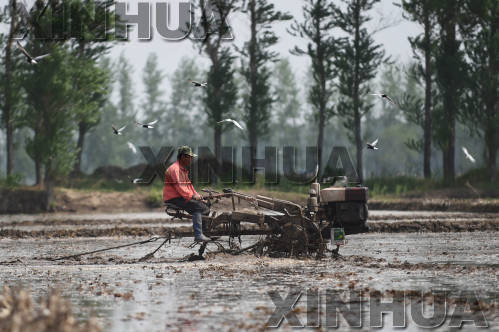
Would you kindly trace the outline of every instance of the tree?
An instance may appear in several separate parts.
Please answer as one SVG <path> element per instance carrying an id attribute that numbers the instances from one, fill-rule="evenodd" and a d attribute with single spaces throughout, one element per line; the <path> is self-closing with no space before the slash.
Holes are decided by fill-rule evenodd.
<path id="1" fill-rule="evenodd" d="M 418 70 L 424 78 L 425 91 L 424 110 L 423 146 L 424 150 L 423 154 L 424 174 L 424 178 L 431 178 L 431 148 L 432 126 L 432 106 L 431 102 L 432 98 L 432 84 L 434 71 L 431 65 L 434 45 L 433 37 L 436 20 L 432 3 L 433 0 L 403 0 L 401 4 L 409 19 L 422 25 L 424 30 L 423 34 L 414 38 L 408 37 L 415 55 L 418 60 L 425 63 L 419 65 Z M 422 54 L 422 60 L 420 53 Z"/>
<path id="2" fill-rule="evenodd" d="M 133 120 L 135 117 L 134 94 L 132 77 L 133 71 L 133 67 L 126 58 L 122 52 L 118 61 L 117 66 L 118 94 L 119 92 L 118 108 L 120 113 L 121 121 L 129 120 Z"/>
<path id="3" fill-rule="evenodd" d="M 145 87 L 145 97 L 143 103 L 144 116 L 148 119 L 158 120 L 166 120 L 166 104 L 162 99 L 164 94 L 162 86 L 164 75 L 158 67 L 157 54 L 152 53 L 148 56 L 143 73 L 143 83 Z M 162 136 L 163 136 L 160 131 L 154 130 L 156 131 L 148 131 L 147 136 L 149 144 L 155 144 L 160 143 Z"/>
<path id="4" fill-rule="evenodd" d="M 73 173 L 78 174 L 81 170 L 82 157 L 84 146 L 85 135 L 97 125 L 100 121 L 103 107 L 110 95 L 110 72 L 105 70 L 98 65 L 96 61 L 83 58 L 74 57 L 74 77 L 73 84 L 74 88 L 72 94 L 74 101 L 71 108 L 75 116 L 76 124 L 78 128 L 78 133 L 76 149 L 77 153 L 76 159 L 73 168 Z"/>
<path id="5" fill-rule="evenodd" d="M 7 176 L 12 175 L 14 168 L 14 132 L 15 128 L 14 121 L 19 100 L 19 96 L 20 90 L 19 85 L 19 81 L 15 74 L 17 66 L 17 62 L 13 53 L 14 36 L 17 34 L 20 28 L 20 14 L 17 0 L 11 0 L 4 10 L 4 17 L 9 19 L 9 29 L 7 35 L 5 46 L 4 64 L 4 77 L 2 87 L 2 124 L 6 129 L 6 172 Z"/>
<path id="6" fill-rule="evenodd" d="M 74 56 L 77 60 L 76 67 L 80 69 L 75 75 L 74 92 L 77 96 L 76 109 L 78 130 L 77 147 L 78 154 L 73 169 L 73 173 L 79 173 L 81 169 L 81 161 L 85 138 L 86 134 L 99 123 L 100 119 L 101 108 L 109 96 L 109 72 L 103 71 L 97 64 L 97 60 L 108 53 L 115 36 L 109 27 L 119 28 L 122 24 L 110 8 L 111 2 L 99 0 L 89 0 L 87 1 L 77 1 L 69 2 L 71 13 L 72 25 L 77 28 L 71 29 L 71 42 Z"/>
<path id="7" fill-rule="evenodd" d="M 443 146 L 443 168 L 444 182 L 451 185 L 455 179 L 455 131 L 458 112 L 461 106 L 461 94 L 463 90 L 466 76 L 463 58 L 463 53 L 460 49 L 460 42 L 457 38 L 457 29 L 462 2 L 461 0 L 456 1 L 452 0 L 440 0 L 436 6 L 436 14 L 438 23 L 440 30 L 436 58 L 436 81 L 442 97 L 443 108 L 445 125 L 440 128 L 444 131 L 440 134 L 445 139 Z"/>
<path id="8" fill-rule="evenodd" d="M 277 140 L 279 146 L 290 145 L 295 145 L 299 144 L 300 134 L 300 117 L 302 109 L 300 98 L 300 91 L 297 85 L 296 78 L 292 70 L 289 60 L 286 57 L 275 64 L 273 85 L 275 88 L 276 101 L 273 106 L 273 117 L 272 121 L 275 127 L 279 127 L 282 129 L 273 133 Z"/>
<path id="9" fill-rule="evenodd" d="M 318 163 L 321 170 L 322 164 L 322 154 L 324 138 L 324 131 L 325 125 L 329 118 L 333 115 L 334 111 L 331 101 L 331 97 L 334 86 L 332 80 L 336 75 L 336 68 L 334 62 L 338 53 L 338 49 L 341 45 L 341 39 L 333 36 L 332 30 L 336 27 L 334 17 L 336 9 L 333 3 L 326 0 L 307 0 L 303 7 L 304 17 L 302 23 L 295 22 L 290 31 L 294 36 L 298 35 L 302 38 L 306 38 L 308 42 L 306 50 L 302 49 L 297 46 L 290 53 L 297 55 L 306 55 L 310 57 L 313 80 L 313 85 L 309 88 L 308 95 L 308 99 L 314 110 L 314 117 L 318 125 L 318 135 L 317 139 L 318 157 Z"/>
<path id="10" fill-rule="evenodd" d="M 73 143 L 73 132 L 75 115 L 72 111 L 73 95 L 74 60 L 68 47 L 54 42 L 35 39 L 31 41 L 27 50 L 33 54 L 50 53 L 50 57 L 45 58 L 42 66 L 25 65 L 23 86 L 26 92 L 28 108 L 24 118 L 26 123 L 34 132 L 33 138 L 29 139 L 27 145 L 28 154 L 35 161 L 36 183 L 44 186 L 48 194 L 47 209 L 52 199 L 54 181 L 57 176 L 66 174 L 71 170 L 76 154 Z"/>
<path id="11" fill-rule="evenodd" d="M 186 87 L 187 82 L 186 78 L 201 76 L 201 70 L 197 65 L 197 61 L 193 58 L 183 58 L 180 62 L 174 72 L 169 79 L 171 90 L 168 106 L 168 118 L 174 121 L 170 121 L 166 132 L 164 133 L 170 145 L 184 145 L 187 143 L 193 145 L 200 136 L 201 131 L 197 126 L 205 120 L 202 117 L 202 108 L 203 90 Z"/>
<path id="12" fill-rule="evenodd" d="M 378 67 L 384 62 L 388 61 L 380 45 L 375 45 L 373 38 L 364 26 L 371 18 L 364 13 L 371 9 L 378 0 L 343 0 L 346 4 L 346 9 L 336 9 L 336 22 L 348 36 L 343 48 L 338 57 L 339 80 L 338 85 L 340 96 L 337 108 L 339 114 L 344 117 L 344 126 L 352 131 L 350 137 L 356 146 L 357 172 L 361 183 L 363 179 L 362 155 L 363 147 L 361 124 L 362 117 L 370 111 L 372 107 L 363 96 L 367 95 L 370 91 L 368 84 L 376 75 Z"/>
<path id="13" fill-rule="evenodd" d="M 230 28 L 226 23 L 228 16 L 233 12 L 238 9 L 240 0 L 213 0 L 211 1 L 199 0 L 198 6 L 201 11 L 201 18 L 199 24 L 197 33 L 203 36 L 195 41 L 201 52 L 204 51 L 211 63 L 207 79 L 207 87 L 204 99 L 206 112 L 208 123 L 214 130 L 214 142 L 215 156 L 218 162 L 222 162 L 221 161 L 222 127 L 216 123 L 232 113 L 237 101 L 236 85 L 234 79 L 234 71 L 232 67 L 234 60 L 229 47 L 223 47 L 222 43 L 226 37 L 230 32 Z"/>
<path id="14" fill-rule="evenodd" d="M 497 177 L 497 167 L 496 162 L 499 143 L 499 3 L 495 1 L 466 1 L 465 6 L 467 15 L 461 24 L 461 33 L 464 37 L 466 54 L 469 63 L 468 72 L 469 78 L 464 101 L 465 111 L 463 115 L 464 120 L 472 130 L 483 136 L 485 142 L 488 176 L 490 181 L 494 181 Z"/>
<path id="15" fill-rule="evenodd" d="M 205 111 L 207 115 L 208 123 L 214 130 L 215 155 L 218 161 L 221 162 L 221 142 L 222 127 L 218 122 L 228 117 L 233 112 L 237 102 L 237 87 L 234 78 L 235 73 L 234 62 L 235 58 L 231 53 L 229 49 L 225 48 L 219 53 L 219 61 L 216 66 L 211 66 L 208 72 L 208 84 L 204 98 Z"/>
<path id="16" fill-rule="evenodd" d="M 274 5 L 265 0 L 249 0 L 243 6 L 243 12 L 249 16 L 250 24 L 250 40 L 246 42 L 240 52 L 242 56 L 242 62 L 241 71 L 248 87 L 248 93 L 243 94 L 244 112 L 244 118 L 249 138 L 249 142 L 251 149 L 251 169 L 254 169 L 254 164 L 256 157 L 258 138 L 268 134 L 270 114 L 274 100 L 271 90 L 271 70 L 268 66 L 269 62 L 275 62 L 279 54 L 269 49 L 278 42 L 278 38 L 272 30 L 272 24 L 282 21 L 289 20 L 293 17 L 285 13 L 275 10 Z"/>
<path id="17" fill-rule="evenodd" d="M 105 101 L 100 110 L 100 120 L 98 124 L 92 131 L 92 135 L 88 135 L 87 140 L 87 147 L 84 151 L 82 167 L 87 170 L 92 170 L 100 166 L 107 165 L 114 165 L 123 167 L 127 165 L 125 160 L 130 154 L 127 146 L 126 141 L 130 139 L 129 122 L 123 136 L 115 136 L 111 128 L 111 124 L 120 127 L 128 123 L 121 120 L 117 105 L 116 107 L 108 97 Z M 109 57 L 104 57 L 99 60 L 99 67 L 105 72 L 109 73 L 111 81 L 115 81 L 117 74 L 117 62 L 110 61 Z M 111 84 L 109 94 L 110 96 L 114 87 Z"/>

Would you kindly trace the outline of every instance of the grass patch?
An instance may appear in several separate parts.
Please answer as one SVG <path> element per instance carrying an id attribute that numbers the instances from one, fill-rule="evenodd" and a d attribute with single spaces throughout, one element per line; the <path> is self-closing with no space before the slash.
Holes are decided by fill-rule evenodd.
<path id="1" fill-rule="evenodd" d="M 163 206 L 163 191 L 162 189 L 153 187 L 154 188 L 150 188 L 150 189 L 145 200 L 147 205 L 152 208 L 157 208 Z"/>
<path id="2" fill-rule="evenodd" d="M 382 177 L 372 178 L 365 181 L 365 185 L 369 188 L 369 197 L 402 196 L 409 193 L 424 192 L 438 188 L 442 185 L 438 181 L 406 176 L 398 176 L 396 177 Z"/>
<path id="3" fill-rule="evenodd" d="M 11 189 L 17 187 L 22 187 L 23 177 L 21 174 L 15 174 L 17 173 L 10 175 L 9 175 L 4 178 L 0 178 L 0 188 L 4 188 Z"/>

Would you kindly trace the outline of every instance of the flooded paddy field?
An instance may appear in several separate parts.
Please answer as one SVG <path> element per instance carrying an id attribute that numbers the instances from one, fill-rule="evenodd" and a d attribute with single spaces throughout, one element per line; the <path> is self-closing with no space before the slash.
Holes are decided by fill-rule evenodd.
<path id="1" fill-rule="evenodd" d="M 50 259 L 103 248 L 119 246 L 147 240 L 151 236 L 132 236 L 123 232 L 116 236 L 70 236 L 45 237 L 44 232 L 54 228 L 80 229 L 148 228 L 152 231 L 164 228 L 164 214 L 102 215 L 92 220 L 92 215 L 77 216 L 71 215 L 12 217 L 0 218 L 0 230 L 25 232 L 23 237 L 0 236 L 0 285 L 19 286 L 30 289 L 35 298 L 43 296 L 52 288 L 57 288 L 71 302 L 78 319 L 85 321 L 91 316 L 96 317 L 105 331 L 237 330 L 261 330 L 274 323 L 272 319 L 278 300 L 286 302 L 302 326 L 314 327 L 318 320 L 323 329 L 333 325 L 327 318 L 329 301 L 325 293 L 335 292 L 348 307 L 359 303 L 361 310 L 362 330 L 371 330 L 372 299 L 390 302 L 392 297 L 426 295 L 425 302 L 433 294 L 444 291 L 449 312 L 439 330 L 453 330 L 452 317 L 466 319 L 472 317 L 475 323 L 464 323 L 463 330 L 475 330 L 485 322 L 491 330 L 499 330 L 499 231 L 492 230 L 468 232 L 459 227 L 448 231 L 395 231 L 396 227 L 408 223 L 449 223 L 458 225 L 493 224 L 499 222 L 496 214 L 381 211 L 370 213 L 371 229 L 376 230 L 377 225 L 393 225 L 385 232 L 375 232 L 347 236 L 348 243 L 339 251 L 343 258 L 301 259 L 260 257 L 250 254 L 234 256 L 215 252 L 220 248 L 210 243 L 205 261 L 183 262 L 183 258 L 198 250 L 190 247 L 192 238 L 174 239 L 145 261 L 139 260 L 162 244 L 161 240 L 55 262 Z M 408 330 L 420 330 L 411 313 L 409 304 L 405 321 Z M 297 322 L 289 316 L 279 326 L 289 331 Z M 396 330 L 390 313 L 384 320 L 384 330 Z M 351 330 L 351 324 L 340 315 L 338 330 Z M 245 236 L 241 247 L 249 246 L 258 240 L 259 236 Z M 320 309 L 314 308 L 311 294 L 318 294 Z M 183 223 L 175 223 L 167 227 L 190 227 Z M 228 247 L 224 237 L 221 245 Z"/>

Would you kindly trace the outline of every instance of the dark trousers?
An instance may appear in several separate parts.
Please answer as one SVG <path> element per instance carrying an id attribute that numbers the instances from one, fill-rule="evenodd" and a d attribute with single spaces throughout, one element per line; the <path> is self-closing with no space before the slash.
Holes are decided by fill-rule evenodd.
<path id="1" fill-rule="evenodd" d="M 204 215 L 208 215 L 210 211 L 210 209 L 204 202 L 192 199 L 191 200 L 187 202 L 183 197 L 177 197 L 166 201 L 166 202 L 174 205 L 186 211 L 190 214 L 194 214 L 195 212 L 199 212 Z"/>

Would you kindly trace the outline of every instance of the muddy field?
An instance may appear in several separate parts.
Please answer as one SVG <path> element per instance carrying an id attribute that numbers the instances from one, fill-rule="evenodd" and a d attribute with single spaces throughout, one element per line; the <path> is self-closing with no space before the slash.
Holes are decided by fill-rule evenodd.
<path id="1" fill-rule="evenodd" d="M 348 306 L 359 302 L 364 330 L 370 330 L 373 298 L 385 302 L 402 295 L 409 297 L 423 293 L 431 303 L 431 295 L 446 290 L 447 318 L 439 329 L 448 331 L 458 321 L 472 318 L 478 326 L 485 323 L 493 330 L 499 330 L 499 235 L 499 214 L 491 213 L 372 211 L 370 215 L 371 233 L 347 236 L 348 243 L 339 251 L 344 257 L 337 259 L 327 258 L 320 260 L 259 257 L 249 254 L 235 256 L 213 252 L 220 250 L 214 243 L 208 246 L 209 252 L 205 261 L 189 262 L 181 261 L 188 255 L 196 252 L 197 248 L 189 248 L 192 242 L 190 238 L 172 240 L 146 261 L 140 259 L 157 248 L 162 240 L 54 262 L 50 259 L 98 249 L 144 241 L 168 228 L 191 230 L 190 224 L 166 219 L 164 213 L 102 214 L 73 215 L 69 214 L 0 216 L 0 285 L 21 285 L 30 289 L 36 298 L 46 295 L 51 288 L 57 288 L 71 301 L 77 318 L 83 322 L 94 316 L 105 331 L 235 330 L 262 330 L 269 323 L 276 307 L 271 294 L 277 291 L 281 299 L 297 300 L 292 312 L 301 325 L 315 326 L 318 320 L 324 330 L 332 322 L 327 316 L 329 302 L 325 293 L 336 290 L 342 296 L 360 296 L 358 301 L 347 301 Z M 408 304 L 405 324 L 409 330 L 419 330 Z M 385 330 L 395 329 L 390 313 L 382 323 Z M 242 248 L 258 241 L 259 236 L 243 237 Z M 288 331 L 298 322 L 287 319 L 279 326 Z M 309 299 L 316 291 L 321 304 L 317 310 Z M 349 323 L 340 315 L 339 330 L 350 330 Z M 476 326 L 469 322 L 464 324 L 464 330 L 476 330 Z M 222 239 L 221 244 L 228 248 L 227 239 Z"/>

